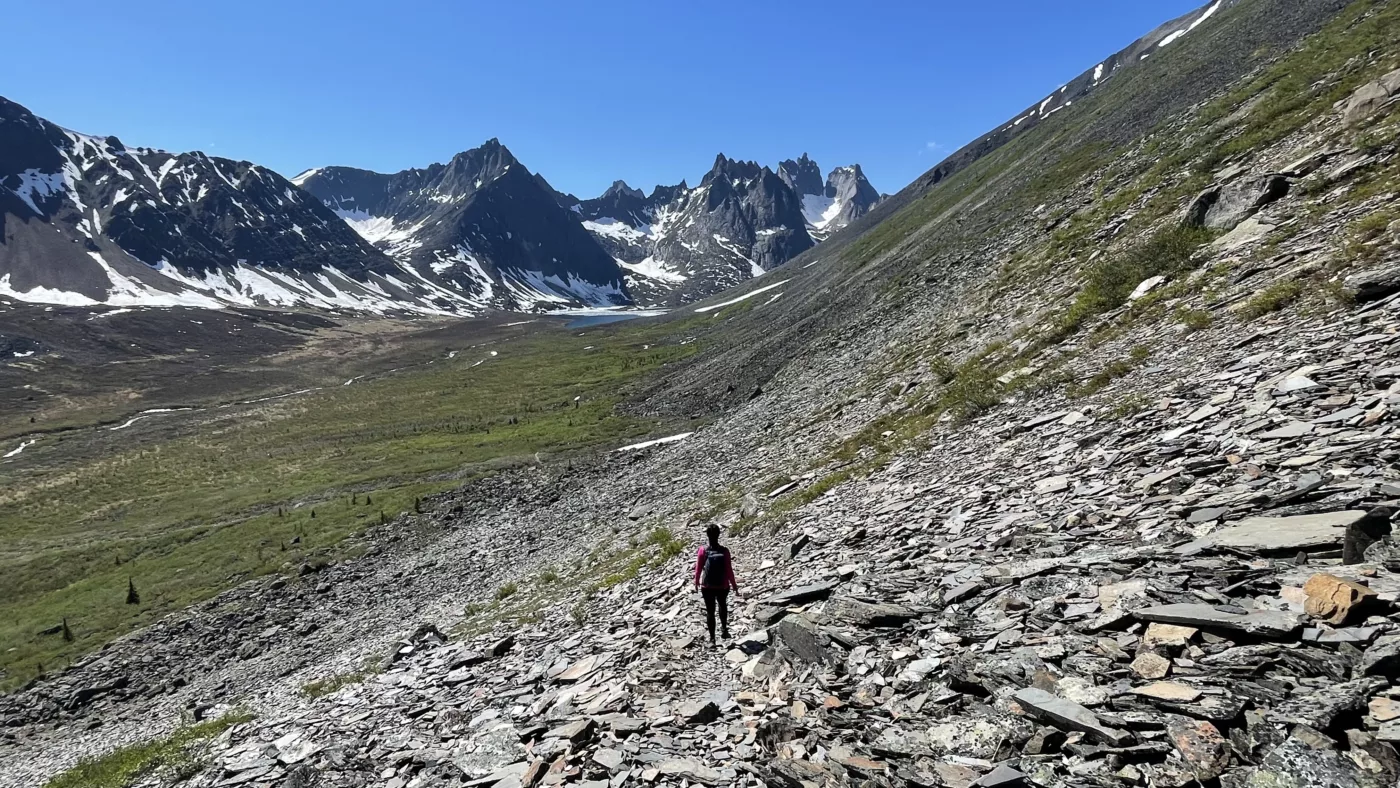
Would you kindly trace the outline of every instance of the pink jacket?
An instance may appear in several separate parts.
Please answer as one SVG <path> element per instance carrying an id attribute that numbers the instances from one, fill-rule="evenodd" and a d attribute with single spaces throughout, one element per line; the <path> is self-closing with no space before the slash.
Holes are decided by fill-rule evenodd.
<path id="1" fill-rule="evenodd" d="M 716 589 L 731 588 L 736 589 L 738 588 L 733 569 L 732 555 L 728 549 L 722 546 L 718 548 L 726 556 L 726 583 L 718 585 L 710 584 L 704 587 Z M 697 586 L 701 583 L 703 570 L 707 553 L 709 546 L 703 546 L 698 550 L 694 573 L 694 582 Z"/>

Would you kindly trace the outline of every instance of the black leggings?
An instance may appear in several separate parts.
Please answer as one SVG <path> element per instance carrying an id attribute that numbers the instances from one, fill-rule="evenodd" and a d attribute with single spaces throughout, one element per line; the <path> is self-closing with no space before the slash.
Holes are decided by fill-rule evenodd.
<path id="1" fill-rule="evenodd" d="M 729 589 L 725 588 L 718 589 L 704 588 L 702 594 L 705 603 L 707 628 L 711 642 L 715 640 L 715 620 L 716 606 L 718 605 L 722 636 L 728 638 L 728 608 L 727 604 Z"/>

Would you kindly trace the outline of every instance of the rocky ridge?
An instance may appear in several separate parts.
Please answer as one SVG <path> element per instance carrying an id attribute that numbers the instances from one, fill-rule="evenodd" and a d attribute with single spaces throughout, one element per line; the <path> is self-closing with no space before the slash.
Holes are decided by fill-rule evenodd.
<path id="1" fill-rule="evenodd" d="M 0 267 L 0 296 L 20 301 L 86 306 L 280 307 L 369 312 L 460 313 L 481 305 L 410 275 L 352 231 L 333 214 L 281 176 L 255 164 L 190 153 L 177 154 L 127 146 L 115 137 L 98 137 L 68 131 L 0 97 Z"/>

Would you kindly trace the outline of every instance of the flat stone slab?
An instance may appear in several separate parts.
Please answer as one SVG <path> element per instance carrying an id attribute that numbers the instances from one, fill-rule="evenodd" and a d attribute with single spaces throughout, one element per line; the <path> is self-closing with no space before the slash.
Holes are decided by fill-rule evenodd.
<path id="1" fill-rule="evenodd" d="M 1158 606 L 1134 611 L 1134 616 L 1143 621 L 1182 625 L 1211 629 L 1235 631 L 1264 636 L 1286 637 L 1301 629 L 1303 617 L 1299 614 L 1277 611 L 1251 611 L 1243 613 L 1228 612 L 1209 605 L 1185 603 Z"/>
<path id="2" fill-rule="evenodd" d="M 1202 538 L 1176 548 L 1174 552 L 1179 555 L 1194 555 L 1211 549 L 1228 548 L 1249 552 L 1275 552 L 1292 553 L 1309 548 L 1336 547 L 1343 543 L 1347 527 L 1366 515 L 1365 511 L 1347 510 L 1319 514 L 1284 517 L 1253 517 L 1225 526 Z"/>
<path id="3" fill-rule="evenodd" d="M 849 597 L 835 597 L 826 603 L 825 611 L 828 616 L 860 628 L 877 628 L 900 627 L 916 617 L 916 613 L 908 608 L 895 604 L 870 603 Z"/>
<path id="4" fill-rule="evenodd" d="M 770 596 L 762 603 L 773 606 L 783 607 L 821 600 L 828 598 L 839 583 L 833 580 L 790 589 Z"/>
<path id="5" fill-rule="evenodd" d="M 1013 698 L 1030 716 L 1061 728 L 1082 732 L 1103 743 L 1113 746 L 1121 746 L 1131 741 L 1133 737 L 1125 731 L 1114 729 L 1101 724 L 1095 714 L 1083 706 L 1038 688 L 1026 688 L 1016 692 Z"/>
<path id="6" fill-rule="evenodd" d="M 1132 694 L 1159 700 L 1182 703 L 1190 703 L 1199 699 L 1202 694 L 1200 690 L 1180 683 L 1165 681 L 1159 681 L 1131 690 Z"/>

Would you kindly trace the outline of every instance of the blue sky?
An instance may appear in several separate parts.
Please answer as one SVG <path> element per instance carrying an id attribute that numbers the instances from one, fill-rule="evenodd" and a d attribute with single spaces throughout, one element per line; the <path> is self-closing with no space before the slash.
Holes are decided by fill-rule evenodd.
<path id="1" fill-rule="evenodd" d="M 1201 0 L 873 0 L 757 0 L 549 2 L 249 0 L 230 2 L 71 0 L 21 3 L 6 11 L 6 63 L 0 93 L 69 128 L 169 150 L 196 150 L 262 163 L 289 176 L 314 165 L 339 164 L 389 171 L 432 163 L 495 136 L 560 190 L 593 197 L 617 177 L 648 190 L 656 183 L 697 182 L 718 152 L 771 165 L 806 151 L 825 169 L 858 161 L 878 190 L 895 192 L 941 159 L 1160 23 L 1201 6 Z"/>

